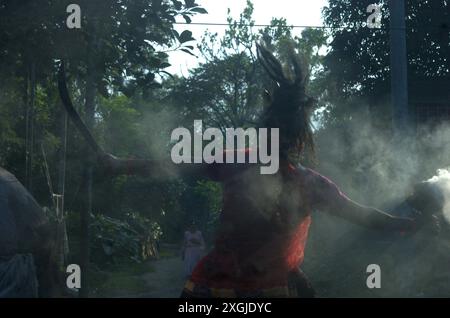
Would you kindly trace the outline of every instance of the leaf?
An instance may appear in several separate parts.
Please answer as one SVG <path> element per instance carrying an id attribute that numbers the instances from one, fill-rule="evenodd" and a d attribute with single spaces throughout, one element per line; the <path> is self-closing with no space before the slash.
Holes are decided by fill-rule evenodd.
<path id="1" fill-rule="evenodd" d="M 173 1 L 175 9 L 177 10 L 181 10 L 182 8 L 182 2 L 177 0 L 175 0 Z"/>
<path id="2" fill-rule="evenodd" d="M 187 8 L 191 8 L 196 6 L 195 0 L 185 0 L 185 4 Z"/>
<path id="3" fill-rule="evenodd" d="M 195 12 L 201 14 L 207 14 L 208 12 L 207 10 L 201 7 L 197 6 L 198 7 L 195 7 L 191 9 L 190 10 L 190 11 Z"/>
<path id="4" fill-rule="evenodd" d="M 191 18 L 187 15 L 184 14 L 183 17 L 185 20 L 187 24 L 188 22 L 188 24 L 192 22 Z"/>
<path id="5" fill-rule="evenodd" d="M 179 49 L 182 51 L 191 55 L 195 57 L 197 57 L 194 53 L 187 49 L 181 48 L 183 49 Z"/>
<path id="6" fill-rule="evenodd" d="M 192 36 L 192 32 L 188 30 L 185 30 L 180 34 L 179 39 L 178 37 L 180 43 L 183 43 L 195 40 Z"/>
<path id="7" fill-rule="evenodd" d="M 155 74 L 153 73 L 148 73 L 146 76 L 145 80 L 149 82 L 152 82 L 155 78 Z"/>
<path id="8" fill-rule="evenodd" d="M 171 64 L 166 62 L 163 62 L 160 66 L 160 68 L 166 68 L 171 66 Z"/>
<path id="9" fill-rule="evenodd" d="M 174 77 L 172 74 L 166 71 L 161 71 L 159 72 L 167 75 L 171 78 L 173 79 Z"/>
<path id="10" fill-rule="evenodd" d="M 161 63 L 161 59 L 160 58 L 152 57 L 151 57 L 148 62 L 147 65 L 148 67 L 153 68 L 157 68 L 159 67 Z"/>
<path id="11" fill-rule="evenodd" d="M 159 56 L 157 57 L 162 60 L 168 58 L 168 54 L 164 52 L 159 52 L 155 55 Z"/>

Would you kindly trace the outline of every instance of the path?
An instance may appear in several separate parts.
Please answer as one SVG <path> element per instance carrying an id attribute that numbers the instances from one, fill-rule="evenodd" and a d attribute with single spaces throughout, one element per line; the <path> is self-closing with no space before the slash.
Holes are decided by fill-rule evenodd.
<path id="1" fill-rule="evenodd" d="M 148 291 L 137 295 L 132 295 L 127 297 L 140 298 L 178 298 L 180 295 L 185 282 L 183 271 L 183 262 L 179 256 L 175 257 L 172 252 L 172 256 L 167 256 L 151 262 L 150 263 L 154 270 L 141 276 L 148 287 Z"/>

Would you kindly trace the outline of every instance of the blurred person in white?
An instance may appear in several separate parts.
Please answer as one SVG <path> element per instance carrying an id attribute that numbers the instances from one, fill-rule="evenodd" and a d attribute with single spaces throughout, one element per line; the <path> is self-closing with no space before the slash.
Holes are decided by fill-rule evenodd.
<path id="1" fill-rule="evenodd" d="M 203 236 L 201 231 L 197 227 L 195 222 L 191 222 L 184 234 L 184 237 L 182 245 L 182 250 L 181 255 L 184 262 L 184 273 L 186 277 L 190 277 L 193 270 L 201 258 L 205 249 L 205 244 Z"/>

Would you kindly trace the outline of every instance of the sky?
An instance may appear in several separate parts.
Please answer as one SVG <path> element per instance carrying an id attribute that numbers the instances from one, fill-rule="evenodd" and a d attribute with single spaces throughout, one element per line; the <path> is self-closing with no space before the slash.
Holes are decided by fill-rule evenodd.
<path id="1" fill-rule="evenodd" d="M 319 26 L 323 25 L 322 21 L 321 12 L 322 8 L 327 5 L 327 0 L 278 0 L 274 1 L 262 0 L 252 0 L 254 7 L 254 11 L 253 18 L 256 24 L 269 24 L 273 17 L 278 18 L 284 17 L 287 21 L 288 25 L 300 25 Z M 230 8 L 233 18 L 237 19 L 246 5 L 246 0 L 197 0 L 196 2 L 208 11 L 208 14 L 195 15 L 191 21 L 195 23 L 226 23 L 227 9 Z M 170 63 L 173 65 L 165 70 L 170 73 L 188 76 L 188 70 L 198 65 L 198 59 L 184 52 L 175 52 L 170 55 Z M 207 29 L 212 32 L 220 35 L 224 34 L 226 26 L 181 25 L 176 25 L 176 30 L 181 33 L 184 30 L 191 30 L 195 39 L 199 40 Z M 303 30 L 299 28 L 294 30 L 294 34 L 298 34 Z"/>

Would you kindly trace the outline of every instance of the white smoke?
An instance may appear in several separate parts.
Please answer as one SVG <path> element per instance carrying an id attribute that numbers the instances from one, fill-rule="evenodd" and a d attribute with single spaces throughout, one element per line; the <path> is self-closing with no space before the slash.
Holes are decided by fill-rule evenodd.
<path id="1" fill-rule="evenodd" d="M 444 201 L 443 204 L 443 214 L 447 222 L 450 223 L 450 172 L 448 168 L 446 169 L 441 169 L 437 170 L 437 174 L 431 178 L 424 182 L 430 183 L 436 191 L 439 191 Z"/>

